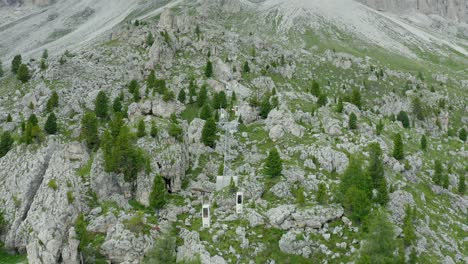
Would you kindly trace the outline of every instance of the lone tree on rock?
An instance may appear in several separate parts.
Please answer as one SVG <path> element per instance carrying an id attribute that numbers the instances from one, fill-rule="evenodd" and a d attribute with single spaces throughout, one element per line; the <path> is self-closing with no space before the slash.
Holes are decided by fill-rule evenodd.
<path id="1" fill-rule="evenodd" d="M 357 116 L 353 113 L 351 113 L 349 117 L 349 119 L 348 126 L 350 130 L 358 129 L 357 128 Z"/>
<path id="2" fill-rule="evenodd" d="M 52 135 L 57 133 L 57 119 L 54 113 L 51 113 L 48 117 L 46 122 L 44 126 L 44 130 L 45 130 L 47 134 Z"/>
<path id="3" fill-rule="evenodd" d="M 162 176 L 158 175 L 156 175 L 154 179 L 154 181 L 152 191 L 150 195 L 150 206 L 155 209 L 162 209 L 166 203 L 166 194 L 167 190 L 166 189 L 164 180 Z"/>
<path id="4" fill-rule="evenodd" d="M 216 135 L 217 129 L 215 120 L 213 118 L 209 118 L 211 119 L 208 119 L 203 128 L 202 133 L 202 141 L 205 145 L 210 147 L 213 148 L 216 146 L 216 139 L 217 139 Z"/>
<path id="5" fill-rule="evenodd" d="M 273 148 L 269 153 L 268 157 L 266 158 L 265 165 L 265 174 L 271 177 L 277 177 L 281 175 L 282 171 L 282 160 L 279 153 L 276 148 Z"/>
<path id="6" fill-rule="evenodd" d="M 97 148 L 98 146 L 99 141 L 98 126 L 98 121 L 94 112 L 89 112 L 85 114 L 84 115 L 81 120 L 81 137 L 85 140 L 87 145 L 89 149 L 93 150 Z"/>
<path id="7" fill-rule="evenodd" d="M 22 63 L 22 59 L 21 55 L 16 55 L 12 61 L 11 66 L 11 71 L 15 74 L 17 74 L 18 71 L 20 66 Z"/>
<path id="8" fill-rule="evenodd" d="M 104 91 L 100 91 L 97 96 L 95 102 L 95 110 L 96 116 L 100 118 L 105 119 L 108 117 L 108 106 L 109 100 L 105 92 Z"/>
<path id="9" fill-rule="evenodd" d="M 213 67 L 212 62 L 208 60 L 205 68 L 205 75 L 207 78 L 211 78 L 213 75 Z"/>
<path id="10" fill-rule="evenodd" d="M 402 134 L 396 134 L 394 138 L 393 143 L 394 147 L 393 148 L 393 157 L 398 160 L 402 160 L 404 157 L 404 152 L 403 141 L 401 135 Z"/>
<path id="11" fill-rule="evenodd" d="M 400 111 L 397 117 L 397 120 L 401 122 L 404 128 L 409 128 L 410 126 L 410 121 L 408 116 L 406 112 L 404 111 Z"/>

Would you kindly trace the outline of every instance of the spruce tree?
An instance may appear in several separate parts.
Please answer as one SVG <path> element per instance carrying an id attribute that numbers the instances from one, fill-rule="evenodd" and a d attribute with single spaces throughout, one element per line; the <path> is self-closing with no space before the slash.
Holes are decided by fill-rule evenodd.
<path id="1" fill-rule="evenodd" d="M 422 135 L 420 142 L 420 144 L 421 150 L 426 151 L 427 149 L 427 139 L 425 135 Z"/>
<path id="2" fill-rule="evenodd" d="M 133 95 L 134 102 L 139 102 L 141 98 L 140 93 L 140 88 L 138 85 L 133 91 L 132 95 Z"/>
<path id="3" fill-rule="evenodd" d="M 318 188 L 316 196 L 317 203 L 323 205 L 327 203 L 327 192 L 326 185 L 323 183 L 319 183 L 318 186 Z"/>
<path id="4" fill-rule="evenodd" d="M 251 70 L 249 64 L 247 60 L 244 64 L 243 68 L 243 72 L 246 73 L 250 73 Z"/>
<path id="5" fill-rule="evenodd" d="M 48 66 L 45 59 L 41 59 L 40 62 L 40 67 L 41 71 L 45 71 L 48 67 Z"/>
<path id="6" fill-rule="evenodd" d="M 337 99 L 339 100 L 338 101 L 336 106 L 336 110 L 338 113 L 342 113 L 344 108 L 343 103 L 343 101 L 341 97 Z"/>
<path id="7" fill-rule="evenodd" d="M 360 110 L 362 106 L 362 104 L 361 94 L 358 88 L 354 88 L 352 92 L 351 99 L 351 103 L 358 107 Z"/>
<path id="8" fill-rule="evenodd" d="M 403 237 L 404 245 L 407 247 L 411 246 L 414 242 L 416 239 L 416 235 L 414 229 L 414 219 L 413 210 L 409 205 L 405 205 L 405 216 L 403 220 L 403 233 L 404 239 Z"/>
<path id="9" fill-rule="evenodd" d="M 205 145 L 210 147 L 213 148 L 216 146 L 216 141 L 217 137 L 216 134 L 217 130 L 216 123 L 214 119 L 210 118 L 211 119 L 208 119 L 204 126 L 202 130 L 202 135 L 201 139 L 204 144 Z"/>
<path id="10" fill-rule="evenodd" d="M 94 112 L 89 112 L 85 114 L 84 114 L 81 120 L 81 135 L 84 140 L 85 140 L 87 145 L 89 149 L 93 150 L 97 148 L 98 146 L 99 141 L 98 126 L 98 121 Z"/>
<path id="11" fill-rule="evenodd" d="M 383 131 L 384 127 L 384 125 L 382 121 L 383 120 L 379 120 L 379 122 L 376 126 L 376 135 L 381 135 Z"/>
<path id="12" fill-rule="evenodd" d="M 151 122 L 150 135 L 152 138 L 156 138 L 158 134 L 158 129 L 156 125 L 156 123 L 157 122 L 153 121 Z"/>
<path id="13" fill-rule="evenodd" d="M 311 94 L 318 98 L 319 97 L 321 93 L 320 86 L 318 82 L 314 80 L 312 83 L 311 90 Z"/>
<path id="14" fill-rule="evenodd" d="M 378 189 L 379 186 L 381 181 L 385 179 L 384 176 L 384 170 L 382 156 L 382 151 L 380 146 L 379 143 L 371 143 L 369 146 L 370 151 L 369 152 L 369 163 L 368 167 L 367 172 L 370 178 L 372 179 L 374 188 Z"/>
<path id="15" fill-rule="evenodd" d="M 394 227 L 383 210 L 376 210 L 370 219 L 368 230 L 368 232 L 365 237 L 365 241 L 362 246 L 361 250 L 360 259 L 356 262 L 359 264 L 366 264 L 370 263 L 375 264 L 379 264 L 396 263 L 395 260 L 394 252 L 397 251 L 398 246 L 395 239 Z"/>
<path id="16" fill-rule="evenodd" d="M 323 93 L 319 95 L 318 98 L 317 103 L 319 107 L 325 106 L 328 102 L 327 95 L 324 93 Z"/>
<path id="17" fill-rule="evenodd" d="M 22 63 L 22 59 L 21 55 L 16 55 L 12 61 L 11 66 L 11 71 L 15 74 L 17 74 L 18 71 L 20 66 Z"/>
<path id="18" fill-rule="evenodd" d="M 209 60 L 208 60 L 206 65 L 205 68 L 205 75 L 207 78 L 211 78 L 213 75 L 213 66 L 211 61 Z"/>
<path id="19" fill-rule="evenodd" d="M 202 107 L 208 99 L 208 93 L 206 84 L 201 87 L 197 100 L 197 105 L 200 107 Z"/>
<path id="20" fill-rule="evenodd" d="M 46 49 L 45 48 L 42 54 L 41 58 L 45 60 L 48 59 L 48 50 Z"/>
<path id="21" fill-rule="evenodd" d="M 463 140 L 461 141 L 465 142 L 467 138 L 467 134 L 465 128 L 461 128 L 459 132 L 459 136 L 460 140 Z"/>
<path id="22" fill-rule="evenodd" d="M 466 188 L 465 177 L 464 173 L 460 173 L 459 178 L 458 188 L 458 192 L 460 195 L 464 195 L 466 191 Z"/>
<path id="23" fill-rule="evenodd" d="M 280 176 L 282 173 L 282 160 L 279 153 L 276 148 L 272 148 L 269 153 L 265 161 L 265 174 L 270 177 L 274 178 Z"/>
<path id="24" fill-rule="evenodd" d="M 178 95 L 178 101 L 182 103 L 183 104 L 185 104 L 186 98 L 186 94 L 185 89 L 181 89 Z"/>
<path id="25" fill-rule="evenodd" d="M 201 31 L 199 25 L 198 24 L 196 25 L 195 34 L 197 35 L 197 39 L 199 42 L 201 35 Z"/>
<path id="26" fill-rule="evenodd" d="M 122 102 L 120 97 L 116 97 L 113 101 L 112 107 L 115 114 L 116 113 L 121 113 L 122 111 Z"/>
<path id="27" fill-rule="evenodd" d="M 50 112 L 55 108 L 59 106 L 59 97 L 56 91 L 54 91 L 48 101 L 47 100 L 46 109 L 49 113 Z"/>
<path id="28" fill-rule="evenodd" d="M 145 136 L 146 134 L 146 128 L 145 123 L 143 119 L 142 119 L 138 122 L 137 131 L 137 137 L 139 137 L 140 138 Z"/>
<path id="29" fill-rule="evenodd" d="M 146 83 L 147 89 L 154 89 L 156 87 L 157 81 L 154 70 L 151 70 L 149 75 L 148 76 L 146 80 Z M 135 84 L 132 84 L 134 89 L 136 87 Z M 134 91 L 133 89 L 132 91 Z"/>
<path id="30" fill-rule="evenodd" d="M 150 32 L 149 32 L 146 38 L 146 44 L 148 47 L 153 45 L 154 41 L 155 41 L 154 38 L 153 34 Z"/>
<path id="31" fill-rule="evenodd" d="M 123 119 L 123 114 L 119 112 L 115 113 L 113 118 L 109 124 L 110 133 L 114 139 L 115 138 L 119 135 L 119 134 L 121 130 L 125 123 Z"/>
<path id="32" fill-rule="evenodd" d="M 135 80 L 130 81 L 129 86 L 128 84 L 128 89 L 129 93 L 133 94 L 134 92 L 134 90 L 139 89 L 139 85 L 137 81 L 138 80 L 133 79 Z"/>
<path id="33" fill-rule="evenodd" d="M 21 64 L 18 69 L 17 74 L 17 79 L 21 81 L 23 83 L 27 83 L 30 79 L 31 78 L 28 66 L 25 64 Z"/>
<path id="34" fill-rule="evenodd" d="M 348 128 L 351 130 L 357 129 L 357 116 L 353 113 L 352 113 L 349 115 Z"/>
<path id="35" fill-rule="evenodd" d="M 227 108 L 227 97 L 225 92 L 223 91 L 218 92 L 220 93 L 215 94 L 213 102 L 213 106 L 215 109 L 219 109 L 223 108 L 223 109 Z"/>
<path id="36" fill-rule="evenodd" d="M 153 187 L 150 196 L 150 206 L 154 209 L 162 209 L 166 203 L 167 190 L 166 189 L 165 182 L 162 176 L 158 175 L 156 175 L 154 179 Z"/>
<path id="37" fill-rule="evenodd" d="M 212 111 L 209 105 L 207 104 L 205 104 L 202 108 L 200 112 L 200 113 L 199 117 L 204 120 L 208 120 L 208 119 L 212 118 Z"/>
<path id="38" fill-rule="evenodd" d="M 261 103 L 260 108 L 260 116 L 264 119 L 265 119 L 269 116 L 268 115 L 272 109 L 272 105 L 270 103 L 270 97 L 265 95 Z"/>
<path id="39" fill-rule="evenodd" d="M 382 178 L 378 184 L 377 189 L 378 192 L 376 198 L 376 202 L 382 206 L 384 206 L 388 203 L 389 199 L 388 189 L 387 186 L 387 182 L 385 178 Z"/>
<path id="40" fill-rule="evenodd" d="M 397 117 L 397 120 L 401 122 L 404 128 L 409 128 L 410 126 L 410 121 L 408 116 L 406 112 L 404 111 L 400 111 Z"/>
<path id="41" fill-rule="evenodd" d="M 7 115 L 6 122 L 8 123 L 13 121 L 11 114 L 10 113 Z"/>
<path id="42" fill-rule="evenodd" d="M 401 134 L 396 134 L 393 141 L 393 152 L 392 156 L 396 159 L 398 160 L 402 160 L 404 157 L 404 149 L 403 142 Z"/>
<path id="43" fill-rule="evenodd" d="M 440 185 L 442 184 L 443 176 L 443 168 L 442 163 L 438 160 L 436 160 L 434 164 L 434 171 L 433 180 L 435 184 Z"/>
<path id="44" fill-rule="evenodd" d="M 371 201 L 365 191 L 360 189 L 355 186 L 353 186 L 345 191 L 344 199 L 342 203 L 343 207 L 352 220 L 359 223 L 369 214 L 371 205 Z"/>
<path id="45" fill-rule="evenodd" d="M 11 150 L 14 143 L 14 140 L 11 135 L 10 132 L 6 131 L 2 133 L 0 140 L 0 158 L 4 157 L 7 153 Z"/>
<path id="46" fill-rule="evenodd" d="M 44 130 L 47 134 L 52 135 L 57 133 L 57 119 L 54 113 L 52 111 L 48 117 L 46 122 L 44 126 Z"/>
<path id="47" fill-rule="evenodd" d="M 96 116 L 102 119 L 106 119 L 108 116 L 108 106 L 109 100 L 105 92 L 104 91 L 100 91 L 97 96 L 95 100 L 95 112 Z"/>
<path id="48" fill-rule="evenodd" d="M 413 113 L 419 121 L 420 120 L 424 120 L 424 118 L 425 118 L 423 109 L 421 101 L 419 98 L 420 97 L 417 97 L 413 99 L 412 103 L 412 107 Z"/>

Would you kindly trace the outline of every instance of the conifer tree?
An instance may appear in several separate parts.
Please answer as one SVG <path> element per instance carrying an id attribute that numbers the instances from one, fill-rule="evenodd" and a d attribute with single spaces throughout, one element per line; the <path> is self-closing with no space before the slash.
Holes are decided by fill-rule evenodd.
<path id="1" fill-rule="evenodd" d="M 48 50 L 46 49 L 45 48 L 42 54 L 41 58 L 45 60 L 48 59 Z"/>
<path id="2" fill-rule="evenodd" d="M 318 82 L 314 80 L 312 83 L 311 90 L 311 94 L 318 98 L 320 95 L 321 94 L 320 85 Z"/>
<path id="3" fill-rule="evenodd" d="M 461 128 L 459 132 L 459 136 L 460 140 L 463 140 L 461 141 L 465 142 L 467 138 L 467 134 L 465 128 Z"/>
<path id="4" fill-rule="evenodd" d="M 145 136 L 146 134 L 146 128 L 145 123 L 143 119 L 142 119 L 138 122 L 137 131 L 137 137 L 139 137 L 140 138 Z"/>
<path id="5" fill-rule="evenodd" d="M 122 102 L 120 97 L 115 97 L 117 98 L 114 98 L 112 106 L 114 113 L 121 113 L 122 111 Z"/>
<path id="6" fill-rule="evenodd" d="M 146 44 L 148 47 L 152 46 L 155 40 L 154 41 L 154 37 L 152 33 L 150 32 L 149 32 L 146 38 Z"/>
<path id="7" fill-rule="evenodd" d="M 426 151 L 427 149 L 427 139 L 425 135 L 422 135 L 420 142 L 420 144 L 421 150 Z"/>
<path id="8" fill-rule="evenodd" d="M 412 103 L 412 107 L 413 113 L 419 121 L 420 120 L 424 120 L 424 118 L 425 118 L 423 109 L 421 101 L 419 98 L 420 97 L 417 97 L 413 99 Z"/>
<path id="9" fill-rule="evenodd" d="M 98 146 L 99 141 L 98 126 L 98 121 L 94 112 L 89 112 L 85 114 L 84 114 L 81 120 L 81 135 L 84 140 L 85 140 L 87 145 L 89 149 L 93 150 L 97 148 Z"/>
<path id="10" fill-rule="evenodd" d="M 464 173 L 460 173 L 459 175 L 458 192 L 460 195 L 464 195 L 466 191 L 466 188 L 465 177 Z"/>
<path id="11" fill-rule="evenodd" d="M 197 105 L 200 107 L 202 107 L 208 99 L 208 95 L 207 88 L 206 84 L 201 87 L 197 100 Z"/>
<path id="12" fill-rule="evenodd" d="M 215 94 L 213 102 L 213 106 L 215 109 L 219 109 L 223 108 L 223 109 L 227 108 L 227 97 L 225 92 L 223 91 L 218 92 L 220 93 Z"/>
<path id="13" fill-rule="evenodd" d="M 28 66 L 25 64 L 21 64 L 18 69 L 17 74 L 17 79 L 21 81 L 23 83 L 27 83 L 30 79 L 31 78 Z"/>
<path id="14" fill-rule="evenodd" d="M 47 102 L 46 109 L 49 113 L 50 112 L 55 108 L 59 106 L 59 97 L 56 91 L 54 91 L 51 96 Z"/>
<path id="15" fill-rule="evenodd" d="M 351 130 L 357 129 L 357 117 L 354 112 L 349 115 L 348 128 Z"/>
<path id="16" fill-rule="evenodd" d="M 212 111 L 209 105 L 207 104 L 205 104 L 202 108 L 200 112 L 200 118 L 204 120 L 208 120 L 208 119 L 212 118 Z"/>
<path id="17" fill-rule="evenodd" d="M 199 42 L 201 35 L 201 31 L 199 25 L 198 24 L 196 25 L 195 34 L 197 35 L 197 39 Z"/>
<path id="18" fill-rule="evenodd" d="M 338 113 L 342 113 L 344 108 L 343 103 L 343 101 L 341 97 L 337 99 L 339 100 L 338 101 L 336 106 L 336 110 Z"/>
<path id="19" fill-rule="evenodd" d="M 189 84 L 189 103 L 192 104 L 194 103 L 194 98 L 197 94 L 196 93 L 197 87 L 194 79 L 192 77 Z"/>
<path id="20" fill-rule="evenodd" d="M 211 61 L 209 60 L 208 59 L 205 69 L 205 75 L 207 78 L 211 78 L 213 75 L 213 66 Z"/>
<path id="21" fill-rule="evenodd" d="M 442 172 L 443 174 L 443 170 L 442 163 L 438 160 L 436 160 L 434 164 L 434 171 L 433 180 L 435 184 L 440 185 L 442 184 L 443 177 Z"/>
<path id="22" fill-rule="evenodd" d="M 12 118 L 11 114 L 10 113 L 7 115 L 6 122 L 8 123 L 13 121 Z"/>
<path id="23" fill-rule="evenodd" d="M 18 71 L 20 66 L 22 63 L 22 59 L 21 55 L 16 55 L 12 61 L 11 66 L 11 71 L 15 74 L 17 74 Z"/>
<path id="24" fill-rule="evenodd" d="M 265 119 L 269 116 L 268 115 L 272 109 L 272 106 L 270 102 L 270 97 L 265 95 L 261 103 L 260 108 L 260 116 L 264 119 Z"/>
<path id="25" fill-rule="evenodd" d="M 48 67 L 48 66 L 45 59 L 41 59 L 40 62 L 40 67 L 41 71 L 45 71 Z"/>
<path id="26" fill-rule="evenodd" d="M 202 135 L 201 139 L 204 144 L 205 145 L 210 147 L 213 148 L 216 146 L 216 141 L 217 137 L 216 134 L 217 130 L 216 123 L 214 119 L 210 118 L 211 119 L 208 119 L 204 126 L 202 130 Z"/>
<path id="27" fill-rule="evenodd" d="M 249 64 L 247 60 L 244 64 L 243 68 L 243 72 L 246 73 L 250 73 L 251 70 Z"/>
<path id="28" fill-rule="evenodd" d="M 398 246 L 395 239 L 394 227 L 383 210 L 376 210 L 372 216 L 369 224 L 368 231 L 365 237 L 365 241 L 361 249 L 360 259 L 358 260 L 357 264 L 379 264 L 396 263 L 395 260 L 394 252 L 397 251 Z"/>
<path id="29" fill-rule="evenodd" d="M 361 94 L 358 88 L 354 88 L 352 92 L 351 99 L 351 103 L 358 107 L 360 110 L 362 106 Z"/>
<path id="30" fill-rule="evenodd" d="M 152 138 L 156 138 L 158 134 L 158 129 L 156 125 L 156 123 L 154 120 L 151 122 L 150 135 Z"/>
<path id="31" fill-rule="evenodd" d="M 102 119 L 106 119 L 108 116 L 108 106 L 109 100 L 105 92 L 104 91 L 100 91 L 97 96 L 95 100 L 95 112 L 96 116 Z"/>
<path id="32" fill-rule="evenodd" d="M 381 135 L 383 131 L 384 127 L 384 125 L 382 121 L 383 120 L 379 120 L 379 122 L 376 126 L 376 135 Z"/>
<path id="33" fill-rule="evenodd" d="M 140 93 L 140 88 L 138 85 L 135 90 L 134 88 L 132 95 L 133 95 L 133 98 L 135 102 L 139 102 L 141 98 Z"/>
<path id="34" fill-rule="evenodd" d="M 319 183 L 316 198 L 317 202 L 322 205 L 327 203 L 327 194 L 326 185 L 323 183 Z"/>
<path id="35" fill-rule="evenodd" d="M 167 190 L 166 189 L 165 182 L 162 176 L 158 175 L 156 175 L 154 179 L 153 187 L 150 196 L 150 206 L 154 209 L 162 209 L 166 203 Z"/>
<path id="36" fill-rule="evenodd" d="M 325 93 L 321 93 L 318 97 L 317 103 L 319 107 L 325 106 L 328 102 L 328 99 L 326 94 Z"/>
<path id="37" fill-rule="evenodd" d="M 116 138 L 119 134 L 121 129 L 124 125 L 123 114 L 119 112 L 115 113 L 113 118 L 109 124 L 110 133 L 113 138 Z"/>
<path id="38" fill-rule="evenodd" d="M 380 146 L 379 143 L 371 143 L 369 146 L 369 157 L 369 165 L 367 170 L 368 176 L 372 179 L 374 188 L 378 190 L 379 182 L 386 178 L 384 178 L 384 170 L 382 156 L 382 151 Z"/>
<path id="39" fill-rule="evenodd" d="M 388 203 L 389 199 L 388 189 L 387 186 L 387 182 L 385 178 L 382 178 L 378 184 L 377 189 L 378 192 L 376 198 L 376 202 L 381 205 L 384 206 Z"/>
<path id="40" fill-rule="evenodd" d="M 265 174 L 273 178 L 280 176 L 282 173 L 282 160 L 279 153 L 276 148 L 272 148 L 269 153 L 268 157 L 266 158 L 265 165 Z"/>
<path id="41" fill-rule="evenodd" d="M 404 150 L 403 141 L 401 135 L 402 134 L 396 134 L 393 141 L 393 152 L 392 156 L 396 159 L 398 160 L 402 160 L 404 157 Z"/>
<path id="42" fill-rule="evenodd" d="M 405 205 L 405 216 L 403 220 L 403 233 L 404 237 L 403 242 L 404 240 L 404 245 L 407 247 L 411 246 L 414 242 L 416 238 L 415 232 L 414 229 L 414 219 L 413 210 L 409 205 Z"/>
<path id="43" fill-rule="evenodd" d="M 397 117 L 397 120 L 401 122 L 404 128 L 409 128 L 410 126 L 410 121 L 408 116 L 406 112 L 404 111 L 400 111 Z"/>
<path id="44" fill-rule="evenodd" d="M 138 80 L 133 79 L 135 80 L 130 81 L 129 86 L 128 84 L 128 89 L 129 93 L 133 94 L 135 90 L 139 89 L 139 85 L 137 81 Z"/>
<path id="45" fill-rule="evenodd" d="M 181 89 L 178 95 L 178 101 L 182 103 L 183 105 L 184 103 L 185 105 L 186 97 L 185 89 Z"/>
<path id="46" fill-rule="evenodd" d="M 1 59 L 0 61 L 0 78 L 2 78 L 4 74 L 3 65 Z"/>
<path id="47" fill-rule="evenodd" d="M 52 111 L 48 117 L 44 126 L 44 130 L 47 134 L 52 135 L 57 133 L 57 119 L 54 113 Z"/>
<path id="48" fill-rule="evenodd" d="M 7 153 L 11 150 L 14 143 L 14 140 L 11 135 L 10 132 L 6 131 L 2 133 L 0 140 L 0 158 L 4 157 Z"/>

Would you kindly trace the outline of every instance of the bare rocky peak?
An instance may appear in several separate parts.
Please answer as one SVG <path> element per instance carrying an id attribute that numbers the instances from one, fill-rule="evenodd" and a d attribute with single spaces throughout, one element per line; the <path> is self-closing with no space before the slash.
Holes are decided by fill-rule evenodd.
<path id="1" fill-rule="evenodd" d="M 433 15 L 438 15 L 447 19 L 467 23 L 468 21 L 468 1 L 464 0 L 356 0 L 372 8 L 380 10 L 398 13 L 412 11 L 416 11 L 428 15 L 435 14 Z"/>

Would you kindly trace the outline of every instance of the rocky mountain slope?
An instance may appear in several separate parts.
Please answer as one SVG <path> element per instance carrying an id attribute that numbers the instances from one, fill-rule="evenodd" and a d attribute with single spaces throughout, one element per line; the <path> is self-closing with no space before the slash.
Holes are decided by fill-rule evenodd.
<path id="1" fill-rule="evenodd" d="M 390 263 L 468 263 L 466 175 L 468 171 L 466 131 L 468 127 L 468 43 L 460 34 L 446 34 L 350 0 L 310 1 L 299 0 L 277 1 L 220 0 L 155 2 L 117 1 L 111 9 L 106 1 L 60 1 L 42 9 L 32 8 L 34 14 L 12 23 L 19 15 L 0 27 L 0 44 L 4 73 L 0 85 L 0 263 L 48 263 L 374 263 L 377 259 Z M 11 56 L 22 53 L 22 65 L 13 73 L 10 68 Z M 42 41 L 64 26 L 69 30 L 46 43 Z M 243 209 L 237 211 L 238 191 L 243 195 Z M 203 218 L 203 208 L 209 208 L 209 226 Z"/>

